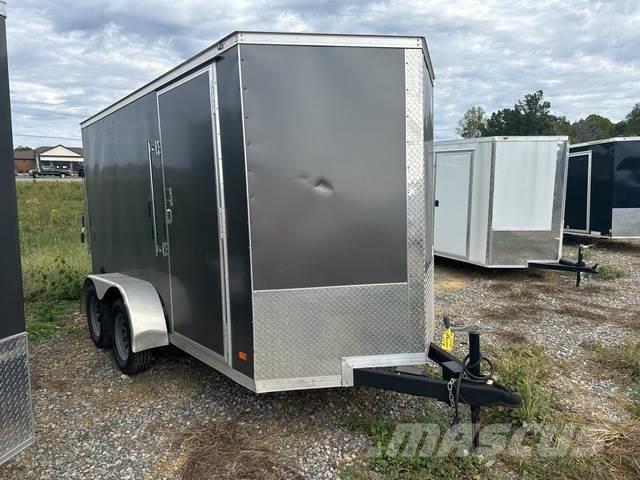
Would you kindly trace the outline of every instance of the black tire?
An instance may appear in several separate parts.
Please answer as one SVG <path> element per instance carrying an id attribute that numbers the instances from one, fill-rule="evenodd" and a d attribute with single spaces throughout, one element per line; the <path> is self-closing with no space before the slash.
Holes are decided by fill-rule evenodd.
<path id="1" fill-rule="evenodd" d="M 114 301 L 111 311 L 111 316 L 113 324 L 113 350 L 116 363 L 119 369 L 124 373 L 131 375 L 139 373 L 149 368 L 151 361 L 151 350 L 147 350 L 135 353 L 132 350 L 130 324 L 127 310 L 121 299 Z"/>
<path id="2" fill-rule="evenodd" d="M 98 299 L 95 287 L 92 285 L 87 289 L 86 304 L 86 311 L 88 327 L 90 335 L 93 341 L 98 348 L 109 348 L 112 344 L 112 336 L 113 330 L 110 312 L 106 304 Z"/>

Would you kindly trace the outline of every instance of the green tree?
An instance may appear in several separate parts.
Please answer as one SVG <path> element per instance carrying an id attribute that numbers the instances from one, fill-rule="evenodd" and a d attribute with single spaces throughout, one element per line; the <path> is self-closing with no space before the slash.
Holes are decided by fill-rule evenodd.
<path id="1" fill-rule="evenodd" d="M 456 132 L 464 138 L 474 138 L 483 136 L 486 128 L 486 114 L 482 107 L 478 106 L 473 106 L 467 110 L 458 124 Z"/>
<path id="2" fill-rule="evenodd" d="M 640 103 L 637 103 L 627 115 L 625 119 L 624 134 L 628 136 L 633 136 L 640 135 Z"/>
<path id="3" fill-rule="evenodd" d="M 542 89 L 533 93 L 527 94 L 511 108 L 506 108 L 493 113 L 487 121 L 485 135 L 493 136 L 506 135 L 542 135 L 567 134 L 569 129 L 569 121 L 564 117 L 555 116 L 551 112 L 551 103 L 545 100 Z"/>
<path id="4" fill-rule="evenodd" d="M 612 137 L 616 135 L 616 125 L 607 118 L 596 114 L 592 114 L 573 123 L 570 128 L 569 132 L 571 143 L 579 143 L 602 139 Z"/>

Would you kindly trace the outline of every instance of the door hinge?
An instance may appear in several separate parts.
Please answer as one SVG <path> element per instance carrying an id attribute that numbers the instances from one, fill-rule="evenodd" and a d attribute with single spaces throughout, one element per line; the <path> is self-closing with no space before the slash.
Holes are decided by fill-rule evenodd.
<path id="1" fill-rule="evenodd" d="M 161 155 L 162 148 L 161 147 L 161 142 L 158 140 L 149 141 L 151 152 L 159 156 Z"/>

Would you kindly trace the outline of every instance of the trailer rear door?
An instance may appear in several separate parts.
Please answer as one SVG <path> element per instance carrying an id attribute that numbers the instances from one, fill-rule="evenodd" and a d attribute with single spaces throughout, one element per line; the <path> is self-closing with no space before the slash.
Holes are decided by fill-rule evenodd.
<path id="1" fill-rule="evenodd" d="M 184 337 L 223 357 L 225 353 L 224 343 L 225 333 L 218 211 L 217 180 L 215 166 L 213 126 L 211 102 L 211 72 L 208 68 L 159 92 L 158 100 L 165 193 L 164 199 L 169 248 L 169 269 L 171 298 L 170 319 L 173 335 Z"/>

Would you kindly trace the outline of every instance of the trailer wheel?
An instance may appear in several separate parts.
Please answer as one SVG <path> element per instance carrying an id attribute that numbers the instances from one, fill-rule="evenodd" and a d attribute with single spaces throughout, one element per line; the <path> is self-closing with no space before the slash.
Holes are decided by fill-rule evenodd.
<path id="1" fill-rule="evenodd" d="M 116 363 L 119 369 L 126 374 L 133 375 L 141 372 L 145 370 L 150 366 L 151 358 L 151 351 L 147 350 L 136 353 L 132 352 L 131 333 L 128 314 L 125 306 L 121 300 L 116 300 L 112 306 L 111 315 L 113 322 L 113 350 Z"/>
<path id="2" fill-rule="evenodd" d="M 86 304 L 86 310 L 88 327 L 92 340 L 98 348 L 107 348 L 112 346 L 112 334 L 113 328 L 111 322 L 111 316 L 107 305 L 98 298 L 95 287 L 92 285 L 87 289 Z"/>

